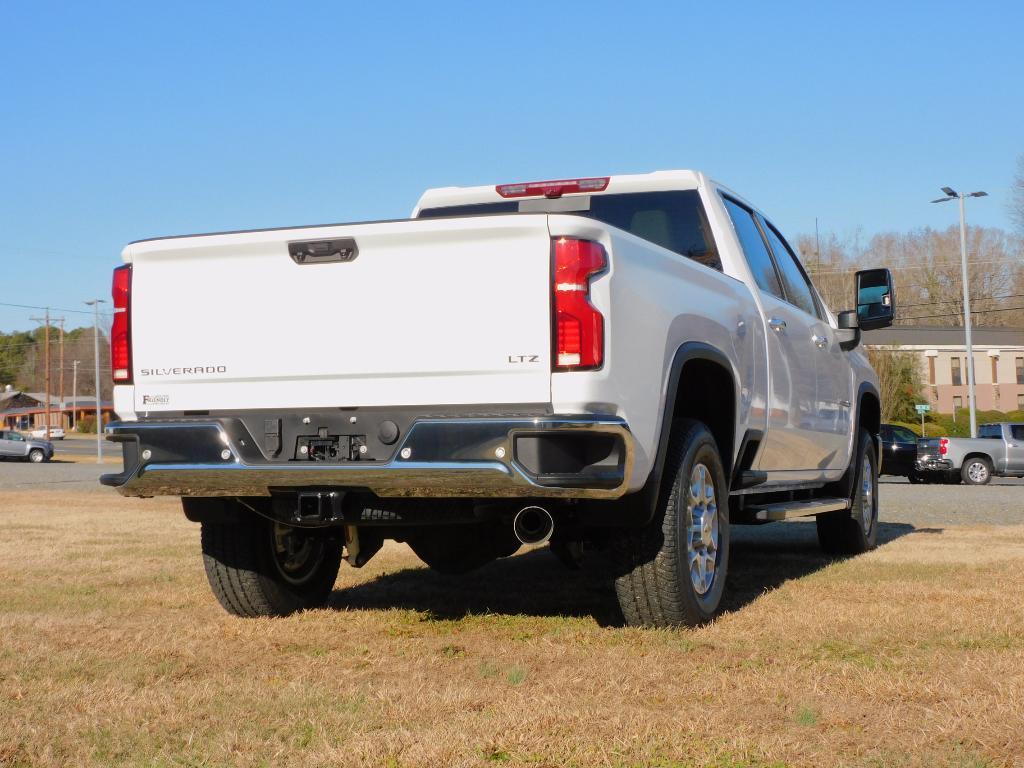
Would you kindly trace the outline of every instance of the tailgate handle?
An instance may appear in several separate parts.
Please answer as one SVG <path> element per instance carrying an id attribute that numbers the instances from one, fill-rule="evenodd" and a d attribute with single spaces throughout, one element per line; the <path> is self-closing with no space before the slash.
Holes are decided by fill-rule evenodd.
<path id="1" fill-rule="evenodd" d="M 358 256 L 357 244 L 353 238 L 340 238 L 336 239 L 310 241 L 288 242 L 289 255 L 295 263 L 300 265 L 326 263 L 351 262 Z"/>

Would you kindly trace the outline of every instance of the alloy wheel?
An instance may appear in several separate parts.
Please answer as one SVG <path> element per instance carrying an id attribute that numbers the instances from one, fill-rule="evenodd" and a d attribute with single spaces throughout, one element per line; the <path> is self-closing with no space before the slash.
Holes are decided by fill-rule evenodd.
<path id="1" fill-rule="evenodd" d="M 695 592 L 699 595 L 704 595 L 710 590 L 715 578 L 718 555 L 720 545 L 718 511 L 715 487 L 709 470 L 703 463 L 697 463 L 692 470 L 687 495 L 687 514 L 688 526 L 687 549 L 690 577 Z"/>

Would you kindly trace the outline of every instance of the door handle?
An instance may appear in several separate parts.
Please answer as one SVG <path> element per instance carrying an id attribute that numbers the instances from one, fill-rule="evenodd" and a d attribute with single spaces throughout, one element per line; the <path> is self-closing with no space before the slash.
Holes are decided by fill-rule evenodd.
<path id="1" fill-rule="evenodd" d="M 814 333 L 811 338 L 816 347 L 820 349 L 824 349 L 827 345 L 828 342 L 827 337 L 820 336 Z"/>
<path id="2" fill-rule="evenodd" d="M 778 318 L 773 317 L 769 319 L 769 325 L 775 332 L 780 332 L 786 329 L 787 325 L 785 320 Z"/>

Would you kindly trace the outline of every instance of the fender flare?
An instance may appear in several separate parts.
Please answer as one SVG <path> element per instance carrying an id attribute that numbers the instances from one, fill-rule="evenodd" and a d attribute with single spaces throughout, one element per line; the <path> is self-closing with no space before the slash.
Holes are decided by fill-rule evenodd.
<path id="1" fill-rule="evenodd" d="M 684 343 L 676 350 L 669 368 L 669 373 L 664 395 L 664 405 L 655 458 L 645 488 L 653 483 L 655 489 L 659 488 L 667 454 L 677 397 L 682 371 L 686 364 L 694 360 L 704 360 L 718 364 L 728 372 L 733 385 L 734 396 L 738 397 L 740 389 L 738 380 L 728 357 L 720 349 L 704 342 L 689 341 Z M 731 476 L 732 466 L 736 458 L 735 453 L 737 446 L 732 446 L 731 455 L 722 457 L 727 471 L 727 476 Z M 738 417 L 738 406 L 734 400 L 733 424 L 735 429 Z"/>
<path id="2" fill-rule="evenodd" d="M 654 517 L 675 414 L 675 404 L 681 380 L 682 371 L 686 364 L 694 360 L 704 360 L 716 363 L 728 371 L 736 394 L 740 392 L 736 375 L 728 357 L 719 349 L 704 342 L 690 341 L 684 343 L 677 348 L 669 365 L 664 392 L 664 402 L 653 464 L 643 488 L 616 501 L 585 501 L 587 522 L 591 525 L 617 527 L 621 526 L 638 527 L 645 525 Z M 732 456 L 723 456 L 723 463 L 730 467 L 726 475 L 731 477 L 731 469 L 739 446 L 733 446 Z M 739 414 L 734 410 L 734 420 Z"/>

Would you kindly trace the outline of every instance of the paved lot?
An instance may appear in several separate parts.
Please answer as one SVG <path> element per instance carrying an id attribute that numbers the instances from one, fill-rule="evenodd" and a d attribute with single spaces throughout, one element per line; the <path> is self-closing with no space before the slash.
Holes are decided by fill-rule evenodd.
<path id="1" fill-rule="evenodd" d="M 72 490 L 86 492 L 110 492 L 98 484 L 98 478 L 102 474 L 120 471 L 120 463 L 106 462 L 100 465 L 91 460 L 80 463 L 73 463 L 62 461 L 58 458 L 50 463 L 36 464 L 7 461 L 0 462 L 0 489 L 10 489 L 25 490 L 33 489 L 48 490 Z"/>
<path id="2" fill-rule="evenodd" d="M 94 436 L 74 436 L 60 440 L 54 441 L 55 454 L 58 459 L 65 456 L 72 456 L 77 459 L 83 457 L 96 457 L 97 451 L 97 444 Z M 103 449 L 104 456 L 119 455 L 119 447 L 104 440 Z"/>

